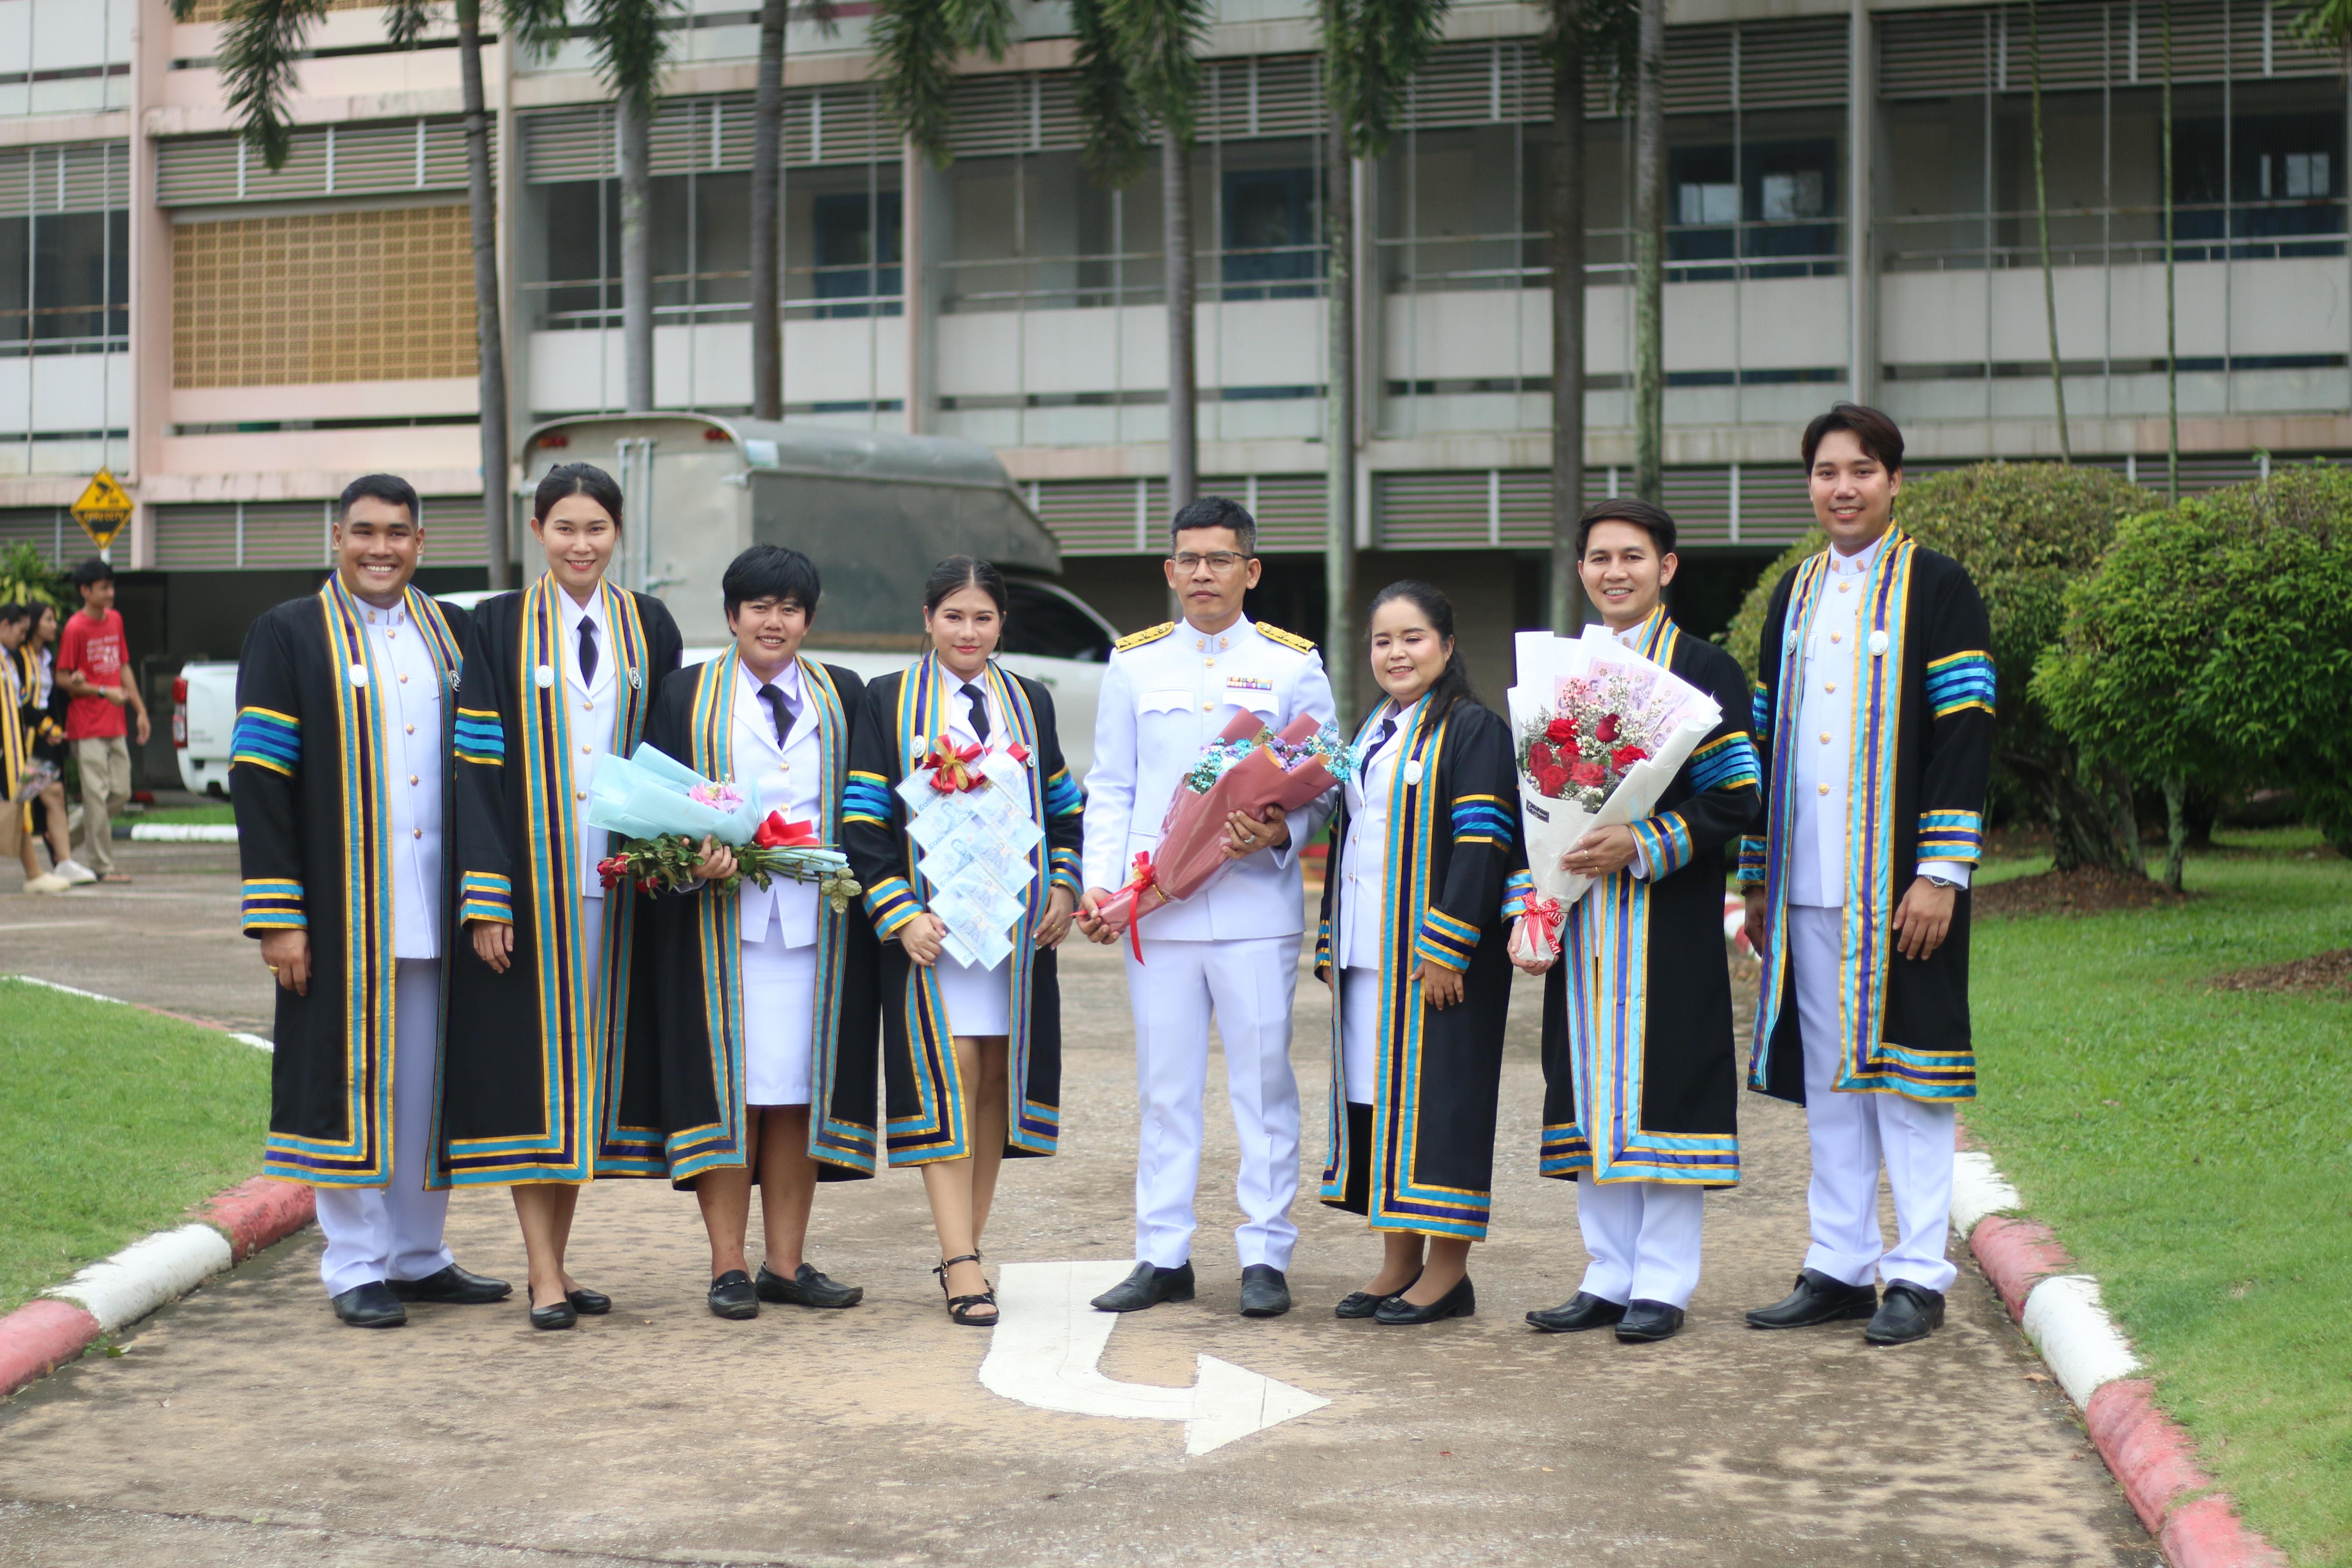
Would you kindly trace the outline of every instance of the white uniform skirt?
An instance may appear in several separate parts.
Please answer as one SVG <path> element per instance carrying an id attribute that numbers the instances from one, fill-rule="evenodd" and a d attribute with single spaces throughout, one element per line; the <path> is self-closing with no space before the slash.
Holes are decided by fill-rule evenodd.
<path id="1" fill-rule="evenodd" d="M 766 937 L 740 943 L 745 1051 L 745 1104 L 751 1106 L 792 1106 L 810 1104 L 812 1098 L 812 1042 L 816 978 L 817 946 L 786 947 L 779 924 L 772 920 Z"/>
<path id="2" fill-rule="evenodd" d="M 1341 970 L 1341 1058 L 1343 1098 L 1349 1104 L 1370 1105 L 1376 1101 L 1376 1049 L 1381 1013 L 1381 971 L 1375 968 L 1349 967 Z"/>
<path id="3" fill-rule="evenodd" d="M 1010 956 L 992 968 L 969 967 L 942 952 L 935 966 L 952 1035 L 981 1037 L 1008 1036 L 1010 1028 Z"/>

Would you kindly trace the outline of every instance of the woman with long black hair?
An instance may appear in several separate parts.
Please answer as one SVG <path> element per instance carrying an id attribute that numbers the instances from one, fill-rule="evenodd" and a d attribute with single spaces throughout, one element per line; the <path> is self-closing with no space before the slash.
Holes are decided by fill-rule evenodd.
<path id="1" fill-rule="evenodd" d="M 449 964 L 436 1186 L 510 1185 L 528 1254 L 530 1321 L 539 1329 L 571 1329 L 580 1315 L 610 1311 L 610 1298 L 582 1287 L 564 1269 L 564 1256 L 580 1186 L 598 1175 L 664 1175 L 662 1130 L 619 1125 L 620 1049 L 631 1012 L 653 1008 L 652 943 L 640 930 L 646 907 L 625 880 L 607 890 L 597 871 L 611 836 L 585 823 L 590 782 L 598 761 L 637 745 L 661 679 L 680 667 L 681 636 L 663 603 L 604 581 L 623 525 L 621 489 L 604 469 L 576 462 L 554 467 L 537 487 L 530 526 L 548 567 L 528 588 L 488 598 L 475 611 L 467 642 L 455 734 L 458 784 L 450 814 L 460 922 L 473 955 Z"/>
<path id="2" fill-rule="evenodd" d="M 1478 702 L 1455 642 L 1454 609 L 1443 593 L 1428 584 L 1405 580 L 1383 589 L 1370 608 L 1370 670 L 1385 696 L 1356 737 L 1358 762 L 1333 820 L 1316 969 L 1333 993 L 1334 1057 L 1330 1095 L 1330 1156 L 1322 1178 L 1321 1202 L 1363 1215 L 1384 1238 L 1383 1264 L 1371 1279 L 1337 1304 L 1338 1316 L 1410 1325 L 1473 1314 L 1476 1303 L 1466 1259 L 1488 1224 L 1503 1033 L 1510 987 L 1506 896 L 1520 897 L 1525 862 L 1517 830 L 1516 766 L 1508 723 Z"/>
<path id="3" fill-rule="evenodd" d="M 953 1321 L 983 1328 L 997 1321 L 996 1303 L 981 1266 L 980 1246 L 1003 1158 L 1048 1156 L 1057 1148 L 1060 1026 L 1055 950 L 1067 931 L 1078 896 L 1081 794 L 1064 765 L 1050 694 L 1043 685 L 1003 670 L 994 660 L 1007 606 L 1003 577 L 991 563 L 961 555 L 939 563 L 927 584 L 922 615 L 930 649 L 910 669 L 870 681 L 853 731 L 843 838 L 882 945 L 887 1160 L 893 1166 L 920 1166 L 942 1254 L 938 1272 Z M 943 869 L 912 834 L 915 816 L 899 787 L 912 774 L 941 796 L 971 788 L 1008 791 L 1040 840 L 997 881 L 1019 912 L 1009 926 L 1010 951 L 990 965 L 962 962 L 948 944 L 991 937 L 963 913 L 973 900 L 944 900 L 958 927 L 933 907 L 941 891 L 924 868 Z"/>

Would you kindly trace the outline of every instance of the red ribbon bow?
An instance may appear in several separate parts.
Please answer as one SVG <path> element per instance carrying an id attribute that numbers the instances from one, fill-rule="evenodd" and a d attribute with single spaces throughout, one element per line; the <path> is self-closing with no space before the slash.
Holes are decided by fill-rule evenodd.
<path id="1" fill-rule="evenodd" d="M 772 811 L 754 831 L 753 842 L 761 847 L 771 848 L 817 847 L 822 843 L 816 823 L 809 820 L 787 822 L 779 811 Z"/>
<path id="2" fill-rule="evenodd" d="M 982 755 L 982 748 L 976 743 L 959 748 L 948 735 L 935 737 L 931 749 L 919 764 L 932 770 L 930 786 L 940 794 L 968 792 L 985 783 L 985 778 L 969 765 Z"/>
<path id="3" fill-rule="evenodd" d="M 1143 962 L 1139 941 L 1139 921 L 1142 911 L 1141 900 L 1145 890 L 1156 888 L 1156 872 L 1149 851 L 1138 851 L 1133 858 L 1133 874 L 1118 891 L 1122 894 L 1132 894 L 1128 933 L 1134 956 L 1139 964 Z"/>
<path id="4" fill-rule="evenodd" d="M 1558 900 L 1549 897 L 1528 899 L 1523 906 L 1522 917 L 1533 949 L 1530 956 L 1537 957 L 1558 951 L 1564 913 Z"/>

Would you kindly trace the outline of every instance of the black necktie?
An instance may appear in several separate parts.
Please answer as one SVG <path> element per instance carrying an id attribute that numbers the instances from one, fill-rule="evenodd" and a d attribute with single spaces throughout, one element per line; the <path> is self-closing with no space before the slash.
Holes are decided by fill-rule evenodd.
<path id="1" fill-rule="evenodd" d="M 970 729 L 978 742 L 984 745 L 990 736 L 990 721 L 983 691 L 977 684 L 966 683 L 961 689 L 970 701 Z"/>
<path id="2" fill-rule="evenodd" d="M 759 689 L 758 695 L 769 710 L 777 742 L 781 749 L 793 724 L 793 712 L 782 690 L 772 684 L 764 684 Z"/>
<path id="3" fill-rule="evenodd" d="M 594 634 L 594 624 L 592 619 L 583 618 L 579 629 L 579 663 L 583 687 L 593 688 L 594 676 L 598 662 L 598 652 Z"/>
<path id="4" fill-rule="evenodd" d="M 1396 726 L 1395 720 L 1391 717 L 1384 719 L 1371 743 L 1364 752 L 1360 768 L 1360 778 L 1368 773 L 1370 763 L 1395 733 Z"/>

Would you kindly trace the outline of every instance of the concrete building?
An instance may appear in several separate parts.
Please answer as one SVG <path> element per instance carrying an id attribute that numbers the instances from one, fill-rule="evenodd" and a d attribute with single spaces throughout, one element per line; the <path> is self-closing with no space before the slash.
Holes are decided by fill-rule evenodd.
<path id="1" fill-rule="evenodd" d="M 139 510 L 116 555 L 156 607 L 148 648 L 225 653 L 254 605 L 306 585 L 322 559 L 328 499 L 355 472 L 393 468 L 464 521 L 432 535 L 442 568 L 478 563 L 475 352 L 455 39 L 392 49 L 378 8 L 333 0 L 300 72 L 294 156 L 273 174 L 237 138 L 215 71 L 222 0 L 175 25 L 165 0 L 0 0 L 0 537 L 78 552 L 64 505 L 101 464 L 126 479 Z M 2055 455 L 2033 201 L 2026 7 L 1822 0 L 1677 0 L 1668 12 L 1667 498 L 1689 531 L 1688 619 L 1717 627 L 1763 558 L 1807 522 L 1794 430 L 1834 396 L 1875 400 L 1906 422 L 1916 466 Z M 869 84 L 865 5 L 790 35 L 785 217 L 788 417 L 969 436 L 993 445 L 1066 547 L 1072 584 L 1125 625 L 1156 621 L 1165 423 L 1158 175 L 1113 192 L 1083 176 L 1065 8 L 1022 0 L 1025 34 L 1003 61 L 971 61 L 957 94 L 951 165 L 908 164 Z M 1534 5 L 1459 3 L 1390 155 L 1361 173 L 1361 582 L 1429 574 L 1457 593 L 1486 684 L 1505 685 L 1504 638 L 1538 616 L 1550 409 L 1544 238 L 1552 98 Z M 2173 0 L 2180 423 L 2189 484 L 2232 482 L 2273 460 L 2352 450 L 2352 264 L 2346 248 L 2347 81 L 2340 63 L 2296 44 L 2279 0 Z M 1195 184 L 1202 475 L 1258 510 L 1274 560 L 1262 613 L 1310 632 L 1320 626 L 1322 300 L 1316 34 L 1308 0 L 1222 0 L 1210 40 Z M 2159 0 L 2048 0 L 2039 14 L 2061 344 L 2075 454 L 2160 482 L 2166 431 L 2158 96 L 2166 55 Z M 490 51 L 513 425 L 621 404 L 615 128 L 582 42 L 542 59 Z M 746 0 L 681 0 L 656 145 L 657 399 L 666 406 L 730 412 L 750 405 L 747 195 L 756 15 Z M 1599 88 L 1588 99 L 1591 487 L 1628 481 L 1627 125 Z M 510 486 L 549 456 L 518 451 Z"/>

